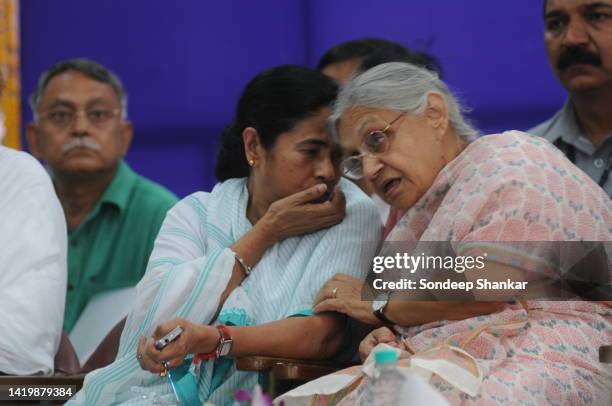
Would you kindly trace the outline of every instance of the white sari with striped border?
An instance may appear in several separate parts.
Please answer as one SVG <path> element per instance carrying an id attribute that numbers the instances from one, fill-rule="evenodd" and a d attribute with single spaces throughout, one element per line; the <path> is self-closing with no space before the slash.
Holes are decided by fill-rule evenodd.
<path id="1" fill-rule="evenodd" d="M 229 247 L 252 227 L 246 216 L 248 194 L 245 177 L 217 184 L 211 193 L 197 192 L 185 198 L 169 211 L 156 240 L 145 275 L 138 285 L 136 303 L 129 315 L 122 335 L 117 359 L 108 366 L 87 374 L 82 390 L 67 405 L 96 405 L 119 404 L 132 405 L 175 404 L 174 396 L 168 379 L 142 370 L 135 357 L 140 335 L 150 336 L 157 325 L 176 317 L 182 317 L 196 323 L 210 324 L 235 262 Z M 340 184 L 347 200 L 347 215 L 341 224 L 315 233 L 289 238 L 270 248 L 254 268 L 252 273 L 227 299 L 216 321 L 232 325 L 255 325 L 294 316 L 309 316 L 315 295 L 322 285 L 337 272 L 365 278 L 381 236 L 381 224 L 375 207 L 369 198 L 350 182 L 342 179 Z M 238 371 L 230 358 L 215 363 L 206 362 L 196 374 L 199 398 L 220 405 L 232 404 L 234 390 L 253 387 L 258 378 L 256 373 Z"/>

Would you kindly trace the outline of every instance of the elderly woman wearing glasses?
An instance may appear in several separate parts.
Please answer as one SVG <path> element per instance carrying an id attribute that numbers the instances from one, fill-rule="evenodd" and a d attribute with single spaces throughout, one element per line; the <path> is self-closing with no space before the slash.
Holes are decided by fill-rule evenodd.
<path id="1" fill-rule="evenodd" d="M 414 244 L 436 241 L 448 241 L 456 253 L 470 256 L 484 242 L 519 241 L 534 246 L 533 241 L 612 241 L 612 205 L 608 195 L 545 140 L 515 131 L 480 137 L 462 115 L 462 108 L 447 86 L 429 71 L 405 63 L 389 63 L 374 68 L 357 77 L 340 92 L 330 121 L 348 157 L 344 162 L 344 174 L 350 178 L 368 177 L 384 200 L 403 215 L 385 240 Z M 507 301 L 508 296 L 493 296 L 501 302 L 432 302 L 417 295 L 411 300 L 398 300 L 396 291 L 371 301 L 362 300 L 363 282 L 339 273 L 326 283 L 318 294 L 315 313 L 340 312 L 366 323 L 383 327 L 373 331 L 360 345 L 362 359 L 379 343 L 393 343 L 396 337 L 392 329 L 404 331 L 403 348 L 417 354 L 446 345 L 453 345 L 470 355 L 482 373 L 477 393 L 461 389 L 465 376 L 445 381 L 435 374 L 431 382 L 455 405 L 463 402 L 504 403 L 528 402 L 565 404 L 584 403 L 602 404 L 609 400 L 610 374 L 598 360 L 598 348 L 612 343 L 612 314 L 608 306 L 598 302 Z M 493 246 L 498 251 L 494 262 L 503 275 L 532 275 L 542 272 L 540 265 L 551 259 L 524 252 L 503 251 L 503 246 Z M 508 335 L 491 330 L 496 325 Z"/>

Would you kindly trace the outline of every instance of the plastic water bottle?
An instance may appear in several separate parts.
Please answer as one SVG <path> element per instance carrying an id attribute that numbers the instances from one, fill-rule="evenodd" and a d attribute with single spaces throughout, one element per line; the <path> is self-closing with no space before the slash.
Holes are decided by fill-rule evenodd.
<path id="1" fill-rule="evenodd" d="M 402 395 L 405 377 L 397 368 L 398 355 L 393 351 L 387 350 L 380 350 L 375 353 L 375 371 L 373 379 L 371 379 L 365 388 L 363 393 L 358 403 L 361 406 L 396 406 L 402 404 Z"/>
<path id="2" fill-rule="evenodd" d="M 347 395 L 339 402 L 337 406 L 399 406 L 403 405 L 418 406 L 450 406 L 447 400 L 434 388 L 421 378 L 416 375 L 406 371 L 400 371 L 397 366 L 398 354 L 392 350 L 384 349 L 375 352 L 375 369 L 373 377 L 367 379 L 364 385 Z"/>

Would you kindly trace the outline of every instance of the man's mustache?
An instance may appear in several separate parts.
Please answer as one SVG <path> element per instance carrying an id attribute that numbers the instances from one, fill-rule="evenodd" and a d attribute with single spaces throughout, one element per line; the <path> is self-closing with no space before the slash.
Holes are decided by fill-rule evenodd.
<path id="1" fill-rule="evenodd" d="M 575 64 L 584 64 L 596 66 L 602 66 L 602 61 L 600 56 L 589 51 L 581 47 L 571 47 L 566 49 L 560 56 L 557 62 L 558 69 L 562 71 L 566 69 Z"/>
<path id="2" fill-rule="evenodd" d="M 72 150 L 78 148 L 82 148 L 91 150 L 96 151 L 101 151 L 101 146 L 97 142 L 89 138 L 83 137 L 79 137 L 71 140 L 67 143 L 62 146 L 62 152 L 64 153 Z"/>

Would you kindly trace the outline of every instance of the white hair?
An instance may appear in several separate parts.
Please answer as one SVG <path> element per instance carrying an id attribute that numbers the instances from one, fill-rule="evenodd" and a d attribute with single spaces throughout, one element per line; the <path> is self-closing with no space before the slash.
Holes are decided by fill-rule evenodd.
<path id="1" fill-rule="evenodd" d="M 431 93 L 438 93 L 442 95 L 447 105 L 450 126 L 454 129 L 456 133 L 466 141 L 470 142 L 478 137 L 478 132 L 461 113 L 469 110 L 461 106 L 446 84 L 440 80 L 436 73 L 408 63 L 392 62 L 376 66 L 355 77 L 347 86 L 342 89 L 335 103 L 333 112 L 329 119 L 330 126 L 333 134 L 337 137 L 337 130 L 341 115 L 348 109 L 355 107 L 363 107 L 398 110 L 418 115 L 423 113 L 427 105 L 428 97 Z"/>

